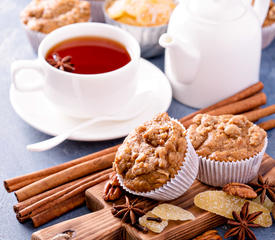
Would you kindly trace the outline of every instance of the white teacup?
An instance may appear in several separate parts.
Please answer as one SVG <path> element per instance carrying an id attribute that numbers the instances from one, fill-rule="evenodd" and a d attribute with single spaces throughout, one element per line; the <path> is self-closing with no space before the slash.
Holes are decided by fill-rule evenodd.
<path id="1" fill-rule="evenodd" d="M 117 27 L 100 23 L 77 23 L 60 28 L 52 32 L 44 38 L 38 49 L 38 58 L 35 60 L 22 60 L 16 61 L 11 65 L 12 80 L 17 91 L 30 91 L 43 90 L 46 96 L 54 106 L 66 114 L 78 118 L 89 118 L 114 114 L 120 111 L 123 106 L 135 95 L 137 84 L 137 79 L 136 74 L 139 66 L 140 54 L 140 47 L 136 39 L 127 32 Z M 55 68 L 45 61 L 45 57 L 48 51 L 55 45 L 67 39 L 81 36 L 97 36 L 111 39 L 119 42 L 124 45 L 131 58 L 130 62 L 120 68 L 113 71 L 99 74 L 78 74 L 62 71 Z M 25 69 L 31 69 L 38 72 L 42 77 L 38 79 L 33 79 L 31 85 L 27 85 L 24 81 L 20 80 L 19 72 Z"/>

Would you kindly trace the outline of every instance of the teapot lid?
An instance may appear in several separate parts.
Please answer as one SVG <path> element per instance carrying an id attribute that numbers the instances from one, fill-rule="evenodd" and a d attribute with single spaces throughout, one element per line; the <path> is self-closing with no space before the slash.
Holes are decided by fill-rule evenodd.
<path id="1" fill-rule="evenodd" d="M 187 8 L 190 12 L 191 14 L 196 16 L 197 17 L 214 22 L 227 21 L 233 20 L 239 18 L 246 11 L 246 7 L 242 0 L 189 0 L 187 3 Z"/>

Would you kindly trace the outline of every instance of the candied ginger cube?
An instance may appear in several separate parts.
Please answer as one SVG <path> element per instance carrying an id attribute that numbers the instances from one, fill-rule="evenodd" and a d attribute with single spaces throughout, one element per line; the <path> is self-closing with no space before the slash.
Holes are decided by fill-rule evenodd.
<path id="1" fill-rule="evenodd" d="M 269 210 L 263 206 L 253 201 L 251 201 L 238 197 L 230 195 L 222 191 L 206 191 L 196 195 L 194 199 L 194 204 L 198 207 L 207 211 L 223 216 L 227 218 L 233 219 L 232 211 L 240 212 L 245 202 L 248 201 L 249 203 L 249 213 L 253 213 L 258 211 L 262 211 L 263 213 L 257 217 L 257 219 L 253 222 L 264 227 L 271 227 L 272 223 L 271 215 Z"/>
<path id="2" fill-rule="evenodd" d="M 139 218 L 139 224 L 145 227 L 146 227 L 150 230 L 156 233 L 161 233 L 165 228 L 168 225 L 168 221 L 162 219 L 162 222 L 158 222 L 149 220 L 147 220 L 147 217 L 158 217 L 155 215 L 150 211 L 143 216 Z"/>
<path id="3" fill-rule="evenodd" d="M 181 220 L 179 221 L 193 220 L 195 219 L 194 215 L 190 212 L 180 207 L 170 204 L 165 203 L 159 205 L 152 210 L 152 213 L 159 217 L 163 219 L 170 220 Z"/>

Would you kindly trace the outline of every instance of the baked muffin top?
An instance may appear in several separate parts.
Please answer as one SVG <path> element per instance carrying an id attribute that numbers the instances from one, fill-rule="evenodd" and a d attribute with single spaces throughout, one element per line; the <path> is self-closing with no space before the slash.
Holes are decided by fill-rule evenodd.
<path id="1" fill-rule="evenodd" d="M 83 22 L 89 21 L 90 17 L 90 3 L 86 1 L 74 0 L 32 0 L 28 6 L 21 12 L 21 20 L 24 25 L 29 29 L 35 31 L 41 32 L 46 34 L 62 26 L 74 23 Z"/>
<path id="2" fill-rule="evenodd" d="M 198 114 L 193 119 L 193 124 L 187 129 L 192 143 L 198 155 L 207 158 L 218 161 L 232 162 L 233 161 L 241 160 L 252 157 L 261 151 L 264 146 L 266 136 L 266 132 L 261 128 L 251 122 L 243 115 L 230 115 L 212 116 L 205 114 Z"/>
<path id="3" fill-rule="evenodd" d="M 132 131 L 126 138 L 118 150 L 113 165 L 114 170 L 123 177 L 124 185 L 131 190 L 139 192 L 146 192 L 160 187 L 176 175 L 183 162 L 187 148 L 186 136 L 186 132 L 180 124 L 175 121 L 171 120 L 167 113 L 158 114 L 153 120 L 146 122 Z"/>
<path id="4" fill-rule="evenodd" d="M 171 15 L 173 11 L 176 6 L 176 0 L 112 0 L 107 3 L 106 11 L 109 17 L 119 22 L 130 25 L 147 27 L 152 26 L 158 26 L 168 24 Z"/>
<path id="5" fill-rule="evenodd" d="M 269 9 L 264 22 L 263 25 L 263 27 L 266 27 L 271 25 L 275 23 L 275 3 L 271 0 L 270 0 L 270 4 Z"/>

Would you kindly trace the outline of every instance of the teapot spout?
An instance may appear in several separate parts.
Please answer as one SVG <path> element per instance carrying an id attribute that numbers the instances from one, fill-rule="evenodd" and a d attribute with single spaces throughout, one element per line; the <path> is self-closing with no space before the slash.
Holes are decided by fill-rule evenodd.
<path id="1" fill-rule="evenodd" d="M 165 33 L 163 34 L 162 34 L 159 40 L 159 44 L 164 48 L 170 47 L 175 44 L 174 38 L 169 34 Z"/>
<path id="2" fill-rule="evenodd" d="M 167 50 L 165 54 L 166 54 L 166 61 L 169 61 L 169 65 L 173 74 L 175 81 L 185 84 L 189 84 L 194 81 L 199 68 L 200 58 L 200 53 L 196 47 L 189 41 L 185 40 L 180 40 L 176 37 L 170 34 L 166 33 L 161 36 L 159 40 L 159 44 Z"/>

